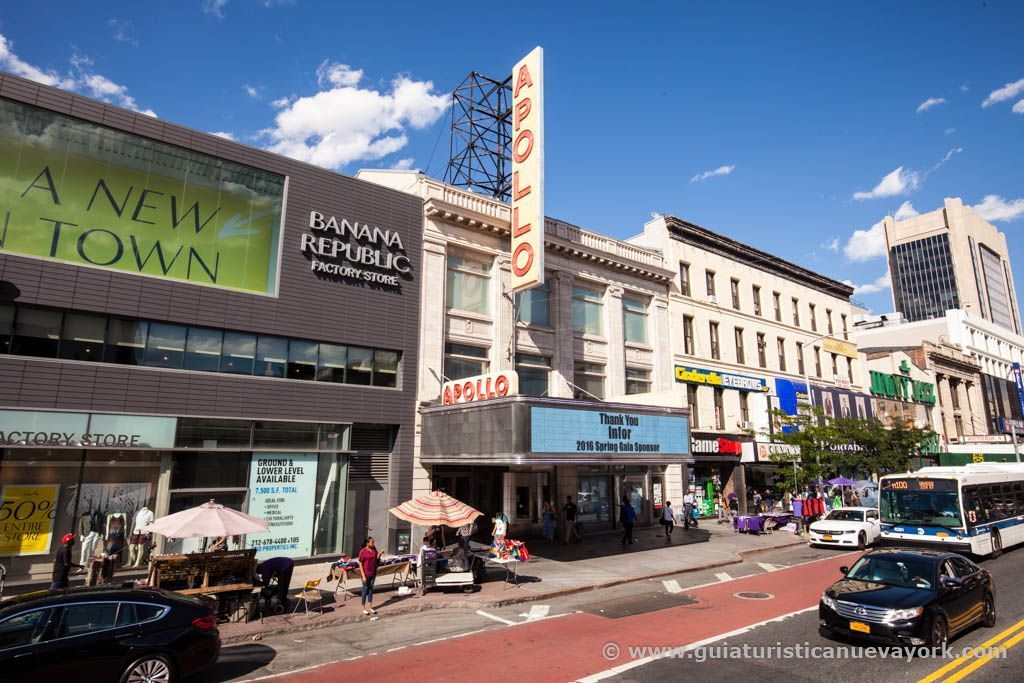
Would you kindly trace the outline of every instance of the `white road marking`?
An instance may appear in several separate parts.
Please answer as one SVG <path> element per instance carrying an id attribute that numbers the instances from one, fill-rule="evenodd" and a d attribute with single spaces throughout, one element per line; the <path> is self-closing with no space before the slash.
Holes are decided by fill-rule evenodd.
<path id="1" fill-rule="evenodd" d="M 677 594 L 683 592 L 683 588 L 679 584 L 677 580 L 671 579 L 673 580 L 663 580 L 662 582 L 664 586 L 666 591 L 671 594 Z"/>
<path id="2" fill-rule="evenodd" d="M 477 610 L 476 614 L 499 622 L 508 625 L 512 625 L 518 623 L 489 613 L 481 610 Z"/>
<path id="3" fill-rule="evenodd" d="M 720 582 L 724 582 L 728 581 L 733 580 L 733 577 L 729 574 L 725 572 L 720 572 L 715 574 L 715 576 Z"/>
<path id="4" fill-rule="evenodd" d="M 548 616 L 550 609 L 550 605 L 532 605 L 528 613 L 519 614 L 520 617 L 524 617 L 529 620 L 535 620 L 542 619 Z"/>
<path id="5" fill-rule="evenodd" d="M 772 572 L 776 571 L 785 567 L 786 566 L 775 565 L 767 563 L 757 563 L 760 568 L 766 572 Z"/>
<path id="6" fill-rule="evenodd" d="M 683 653 L 691 651 L 722 640 L 744 634 L 762 626 L 772 623 L 778 622 L 819 608 L 816 603 L 814 606 L 792 612 L 785 615 L 753 624 L 699 641 L 662 653 L 634 660 L 610 669 L 585 677 L 578 679 L 577 683 L 594 683 L 617 675 L 660 659 L 672 656 L 679 656 Z"/>

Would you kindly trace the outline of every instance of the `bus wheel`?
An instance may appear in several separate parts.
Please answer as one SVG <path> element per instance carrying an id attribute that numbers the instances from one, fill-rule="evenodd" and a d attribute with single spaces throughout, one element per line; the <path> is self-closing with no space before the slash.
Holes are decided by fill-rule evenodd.
<path id="1" fill-rule="evenodd" d="M 994 528 L 991 533 L 991 546 L 992 550 L 991 555 L 992 558 L 997 558 L 1001 556 L 1003 548 L 999 531 Z"/>

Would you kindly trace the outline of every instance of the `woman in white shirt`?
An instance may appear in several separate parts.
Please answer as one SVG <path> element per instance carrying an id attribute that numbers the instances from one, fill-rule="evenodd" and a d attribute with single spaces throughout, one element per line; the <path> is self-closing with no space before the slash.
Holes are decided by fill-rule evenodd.
<path id="1" fill-rule="evenodd" d="M 493 520 L 492 536 L 494 541 L 504 541 L 507 527 L 503 514 L 500 512 L 495 512 Z"/>

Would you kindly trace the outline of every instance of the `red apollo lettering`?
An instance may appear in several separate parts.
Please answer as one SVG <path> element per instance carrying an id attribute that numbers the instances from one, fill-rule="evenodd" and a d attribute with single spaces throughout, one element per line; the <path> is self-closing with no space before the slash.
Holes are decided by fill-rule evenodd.
<path id="1" fill-rule="evenodd" d="M 532 223 L 527 223 L 520 225 L 519 218 L 519 207 L 513 207 L 513 214 L 512 237 L 519 237 L 530 232 L 532 229 Z"/>
<path id="2" fill-rule="evenodd" d="M 514 130 L 519 131 L 521 124 L 527 117 L 530 113 L 532 109 L 532 102 L 530 98 L 524 98 L 515 105 L 514 122 Z"/>
<path id="3" fill-rule="evenodd" d="M 528 195 L 532 192 L 532 186 L 528 185 L 522 188 L 519 187 L 519 171 L 515 171 L 513 174 L 513 201 L 518 200 Z"/>
<path id="4" fill-rule="evenodd" d="M 534 257 L 534 251 L 532 245 L 528 243 L 520 243 L 516 248 L 512 256 L 512 269 L 514 274 L 519 277 L 526 275 L 532 268 Z"/>
<path id="5" fill-rule="evenodd" d="M 474 386 L 471 382 L 467 382 L 463 388 L 463 397 L 465 401 L 470 401 L 474 400 L 476 393 Z"/>
<path id="6" fill-rule="evenodd" d="M 458 402 L 462 396 L 462 387 L 457 384 L 453 386 L 453 402 Z"/>
<path id="7" fill-rule="evenodd" d="M 495 393 L 500 397 L 508 396 L 509 388 L 509 383 L 508 378 L 504 375 L 499 375 L 495 381 Z"/>
<path id="8" fill-rule="evenodd" d="M 533 148 L 534 138 L 532 131 L 527 129 L 520 132 L 515 141 L 513 147 L 513 158 L 516 163 L 522 163 L 529 158 Z M 525 152 L 521 151 L 522 146 L 520 143 L 525 140 L 527 144 Z"/>
<path id="9" fill-rule="evenodd" d="M 523 87 L 533 87 L 533 82 L 528 68 L 525 64 L 520 68 L 514 92 L 514 97 L 518 98 L 520 89 Z"/>
<path id="10" fill-rule="evenodd" d="M 451 387 L 445 387 L 443 394 L 442 401 L 442 405 L 451 405 L 454 401 L 453 399 Z"/>

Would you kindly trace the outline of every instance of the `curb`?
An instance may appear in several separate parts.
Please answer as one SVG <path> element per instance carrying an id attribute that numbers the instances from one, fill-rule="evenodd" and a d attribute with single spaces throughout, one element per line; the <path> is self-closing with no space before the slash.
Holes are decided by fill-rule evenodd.
<path id="1" fill-rule="evenodd" d="M 475 609 L 496 608 L 561 597 L 631 583 L 655 579 L 667 576 L 690 573 L 742 563 L 746 557 L 772 551 L 805 544 L 804 539 L 796 539 L 790 542 L 770 547 L 749 549 L 736 552 L 736 559 L 718 561 L 699 565 L 660 571 L 648 574 L 608 580 L 599 583 L 582 585 L 539 593 L 486 601 L 449 600 L 415 604 L 390 610 L 383 616 L 390 617 L 443 609 Z M 261 638 L 289 633 L 302 632 L 354 623 L 363 623 L 367 621 L 363 614 L 353 615 L 325 621 L 318 617 L 300 617 L 308 623 L 293 622 L 276 628 L 232 635 L 222 636 L 222 644 L 227 645 L 250 642 L 257 635 Z"/>

